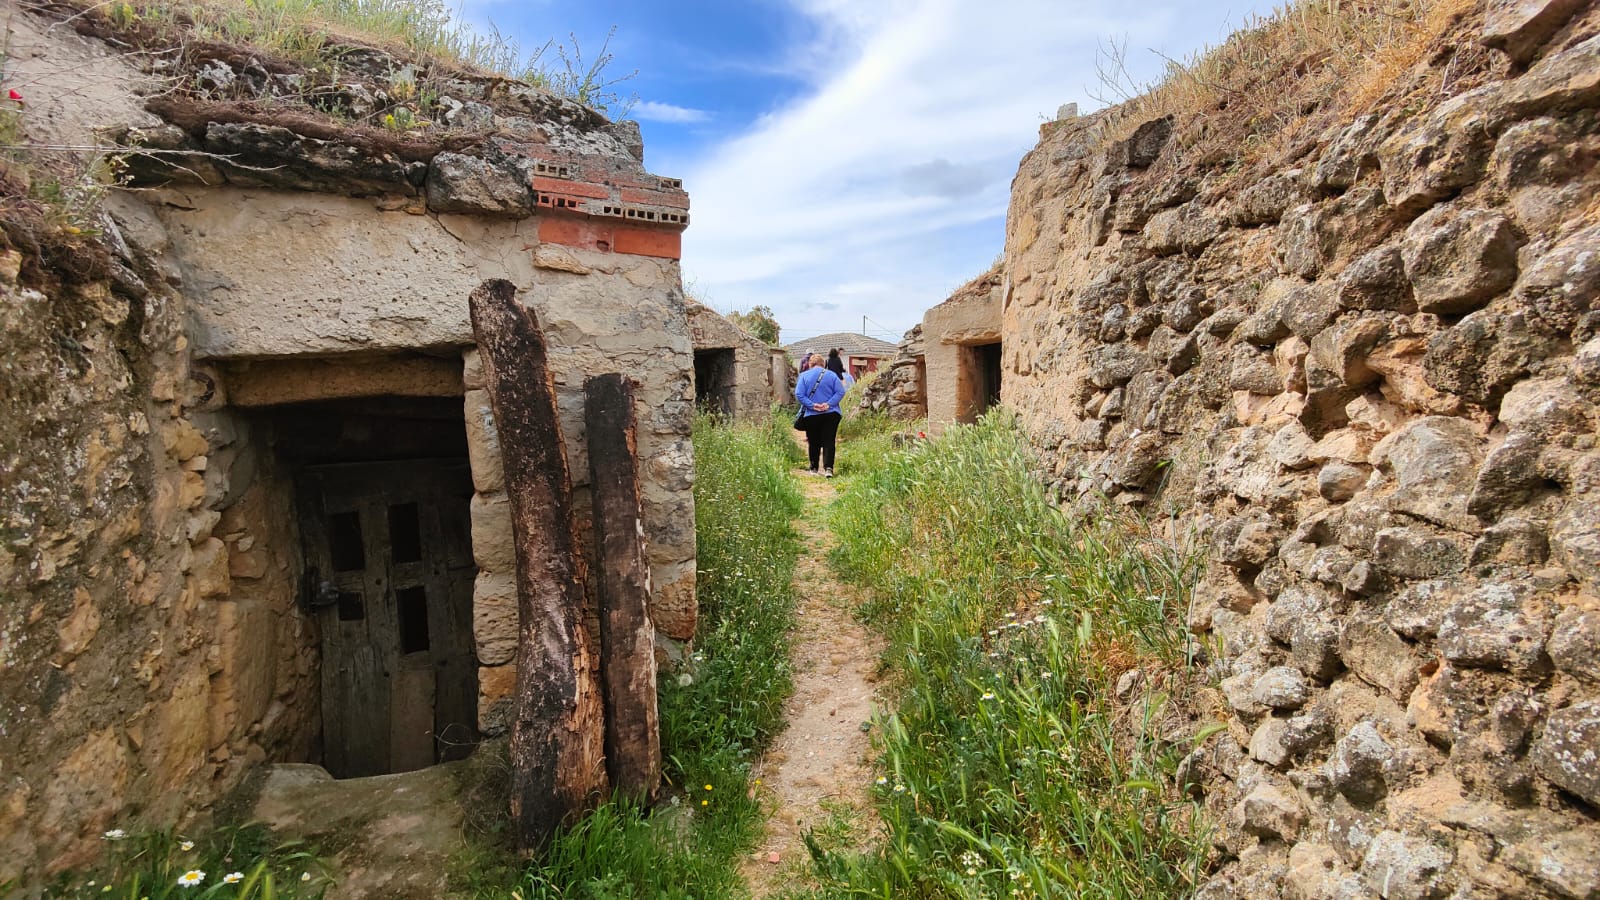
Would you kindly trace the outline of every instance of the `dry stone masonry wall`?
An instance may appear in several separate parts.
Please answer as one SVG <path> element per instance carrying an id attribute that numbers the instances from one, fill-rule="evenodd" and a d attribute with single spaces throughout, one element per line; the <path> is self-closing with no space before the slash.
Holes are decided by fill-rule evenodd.
<path id="1" fill-rule="evenodd" d="M 1181 773 L 1214 817 L 1218 871 L 1202 897 L 1600 897 L 1600 256 L 1600 9 L 1552 0 L 1469 9 L 1375 109 L 1320 108 L 1320 127 L 1270 159 L 1231 161 L 1189 151 L 1199 117 L 1120 121 L 1121 110 L 1049 124 L 1015 179 L 1005 261 L 1004 402 L 1016 410 L 1063 498 L 1097 495 L 1201 524 L 1209 537 L 1209 566 L 1187 618 L 1208 649 L 1213 715 L 1228 726 L 1186 758 Z"/>

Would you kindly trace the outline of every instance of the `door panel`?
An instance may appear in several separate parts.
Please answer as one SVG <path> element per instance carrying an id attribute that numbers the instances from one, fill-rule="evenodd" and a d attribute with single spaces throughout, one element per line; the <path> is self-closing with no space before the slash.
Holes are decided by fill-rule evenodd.
<path id="1" fill-rule="evenodd" d="M 324 599 L 315 614 L 321 630 L 324 764 L 337 778 L 410 770 L 462 755 L 476 740 L 476 663 L 471 637 L 471 590 L 476 571 L 471 563 L 467 503 L 472 489 L 465 463 L 454 461 L 415 461 L 308 467 L 299 476 L 300 514 L 307 561 Z"/>

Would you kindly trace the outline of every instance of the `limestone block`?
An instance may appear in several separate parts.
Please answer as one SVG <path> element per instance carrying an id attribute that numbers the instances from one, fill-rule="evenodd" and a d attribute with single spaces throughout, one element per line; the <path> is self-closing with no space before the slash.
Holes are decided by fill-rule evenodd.
<path id="1" fill-rule="evenodd" d="M 1409 697 L 1419 682 L 1419 663 L 1409 645 L 1380 621 L 1360 618 L 1347 622 L 1339 639 L 1339 654 L 1345 665 L 1361 679 L 1403 702 Z"/>
<path id="2" fill-rule="evenodd" d="M 464 389 L 469 390 L 476 390 L 485 388 L 485 376 L 482 358 L 476 347 L 470 347 L 463 350 L 463 357 L 462 378 Z"/>
<path id="3" fill-rule="evenodd" d="M 1582 229 L 1564 239 L 1535 260 L 1517 281 L 1513 296 L 1526 308 L 1531 318 L 1548 330 L 1560 333 L 1571 332 L 1585 315 L 1600 305 L 1600 239 L 1600 225 Z"/>
<path id="4" fill-rule="evenodd" d="M 1578 796 L 1591 805 L 1600 805 L 1600 701 L 1590 700 L 1553 712 L 1546 722 L 1543 733 L 1532 749 L 1530 756 L 1538 772 L 1556 784 Z"/>
<path id="5" fill-rule="evenodd" d="M 474 558 L 481 571 L 510 574 L 515 572 L 515 548 L 509 499 L 503 493 L 487 494 L 477 493 L 470 500 L 471 539 Z"/>
<path id="6" fill-rule="evenodd" d="M 1263 782 L 1255 787 L 1241 802 L 1239 810 L 1244 830 L 1265 839 L 1274 839 L 1293 842 L 1305 820 L 1305 812 L 1291 788 L 1268 782 Z"/>
<path id="7" fill-rule="evenodd" d="M 1431 415 L 1415 421 L 1381 441 L 1373 452 L 1373 462 L 1394 473 L 1399 485 L 1390 500 L 1391 508 L 1442 526 L 1467 531 L 1477 531 L 1477 521 L 1467 512 L 1467 502 L 1481 462 L 1481 439 L 1472 425 L 1464 419 Z"/>
<path id="8" fill-rule="evenodd" d="M 1289 710 L 1298 709 L 1309 699 L 1312 687 L 1301 672 L 1290 667 L 1280 666 L 1269 669 L 1255 680 L 1250 690 L 1250 697 L 1259 707 L 1275 710 Z"/>
<path id="9" fill-rule="evenodd" d="M 1455 857 L 1449 850 L 1431 841 L 1394 831 L 1384 830 L 1374 837 L 1361 864 L 1361 874 L 1368 887 L 1388 900 L 1440 900 L 1450 895 L 1456 880 L 1451 870 Z"/>
<path id="10" fill-rule="evenodd" d="M 231 580 L 229 572 L 229 554 L 226 544 L 219 539 L 212 537 L 195 547 L 189 572 L 196 595 L 202 599 L 227 596 L 231 590 Z"/>
<path id="11" fill-rule="evenodd" d="M 1435 334 L 1429 339 L 1423 365 L 1428 384 L 1439 390 L 1457 394 L 1470 401 L 1491 408 L 1508 387 L 1545 361 L 1561 354 L 1562 336 L 1547 329 L 1525 309 L 1501 310 L 1491 307 L 1473 312 L 1454 325 Z"/>
<path id="12" fill-rule="evenodd" d="M 509 160 L 443 152 L 436 155 L 429 165 L 425 186 L 429 210 L 435 213 L 461 213 L 485 216 L 525 217 L 531 214 L 534 207 L 534 196 L 527 180 Z"/>
<path id="13" fill-rule="evenodd" d="M 81 585 L 73 590 L 73 607 L 67 618 L 60 625 L 57 644 L 59 657 L 69 660 L 85 651 L 98 633 L 101 622 L 101 615 L 91 595 Z"/>
<path id="14" fill-rule="evenodd" d="M 516 687 L 516 665 L 508 665 L 480 667 L 478 677 L 478 712 L 479 730 L 486 736 L 496 736 L 504 734 L 510 730 L 514 713 L 514 698 Z"/>
<path id="15" fill-rule="evenodd" d="M 1517 253 L 1520 243 L 1508 219 L 1495 211 L 1445 206 L 1431 210 L 1410 224 L 1401 249 L 1406 277 L 1410 280 L 1417 308 L 1425 312 L 1453 315 L 1470 312 L 1511 287 L 1517 279 Z"/>
<path id="16" fill-rule="evenodd" d="M 670 581 L 653 575 L 653 580 L 657 585 L 651 608 L 651 616 L 657 631 L 667 636 L 681 640 L 693 639 L 697 618 L 695 575 L 691 566 L 688 572 L 676 575 Z"/>
<path id="17" fill-rule="evenodd" d="M 1448 578 L 1410 584 L 1391 596 L 1384 612 L 1386 623 L 1398 633 L 1413 640 L 1430 638 L 1437 634 L 1442 619 L 1452 603 L 1460 597 L 1462 587 L 1457 579 Z"/>
<path id="18" fill-rule="evenodd" d="M 1378 530 L 1372 548 L 1372 555 L 1379 568 L 1387 574 L 1400 578 L 1435 578 L 1460 572 L 1466 565 L 1466 552 L 1461 540 L 1417 527 L 1394 527 Z"/>
<path id="19" fill-rule="evenodd" d="M 1296 171 L 1272 174 L 1255 183 L 1241 192 L 1229 214 L 1230 221 L 1235 225 L 1252 226 L 1277 223 L 1288 209 L 1295 205 L 1300 199 L 1300 173 Z"/>
<path id="20" fill-rule="evenodd" d="M 1502 669 L 1524 672 L 1536 670 L 1541 666 L 1548 625 L 1548 610 L 1523 584 L 1515 582 L 1488 582 L 1451 605 L 1440 620 L 1437 646 L 1444 657 L 1457 666 Z"/>
<path id="21" fill-rule="evenodd" d="M 1401 249 L 1398 245 L 1390 244 L 1372 250 L 1355 260 L 1340 273 L 1336 283 L 1336 294 L 1339 305 L 1346 309 L 1414 311 L 1416 307 L 1411 285 L 1406 275 Z"/>
<path id="22" fill-rule="evenodd" d="M 593 270 L 582 262 L 571 250 L 556 244 L 542 244 L 535 250 L 533 260 L 535 266 L 542 269 L 580 275 L 590 274 Z"/>
<path id="23" fill-rule="evenodd" d="M 1311 174 L 1311 185 L 1322 193 L 1332 193 L 1348 189 L 1367 171 L 1377 168 L 1378 162 L 1375 151 L 1376 136 L 1373 130 L 1380 120 L 1377 114 L 1369 114 L 1360 117 L 1338 131 L 1328 143 Z"/>
<path id="24" fill-rule="evenodd" d="M 158 704 L 153 715 L 151 734 L 159 736 L 159 740 L 147 742 L 145 752 L 156 757 L 152 769 L 162 790 L 178 791 L 186 787 L 204 763 L 211 729 L 209 709 L 210 679 L 206 667 L 192 664 L 176 672 L 169 697 Z"/>
<path id="25" fill-rule="evenodd" d="M 1530 118 L 1543 113 L 1595 106 L 1600 99 L 1600 35 L 1594 35 L 1567 49 L 1540 60 L 1522 77 L 1504 83 L 1504 89 L 1493 96 L 1493 103 L 1502 115 L 1515 118 Z"/>
<path id="26" fill-rule="evenodd" d="M 1387 789 L 1385 773 L 1395 762 L 1395 750 L 1372 722 L 1364 721 L 1358 723 L 1337 741 L 1325 769 L 1332 786 L 1357 806 L 1368 805 L 1384 795 Z"/>
<path id="27" fill-rule="evenodd" d="M 475 580 L 473 594 L 473 632 L 478 662 L 484 666 L 501 666 L 514 661 L 519 639 L 519 619 L 517 593 L 514 574 L 480 572 Z"/>
<path id="28" fill-rule="evenodd" d="M 464 396 L 465 419 L 469 464 L 475 490 L 481 494 L 493 494 L 504 490 L 503 458 L 489 394 L 486 389 L 467 390 Z"/>
<path id="29" fill-rule="evenodd" d="M 1573 14 L 1584 6 L 1584 0 L 1489 0 L 1486 6 L 1484 21 L 1479 38 L 1483 44 L 1502 50 L 1519 65 L 1530 61 L 1547 39 L 1553 35 Z"/>
<path id="30" fill-rule="evenodd" d="M 1548 645 L 1548 652 L 1557 669 L 1592 683 L 1600 682 L 1600 603 L 1595 608 L 1569 607 L 1557 616 Z"/>
<path id="31" fill-rule="evenodd" d="M 1550 832 L 1539 829 L 1528 829 L 1533 833 L 1507 846 L 1503 857 L 1510 867 L 1547 885 L 1562 897 L 1578 898 L 1600 896 L 1600 855 L 1595 854 L 1595 848 L 1600 845 L 1600 831 L 1591 826 Z"/>
<path id="32" fill-rule="evenodd" d="M 1489 85 L 1456 96 L 1434 108 L 1431 112 L 1406 121 L 1397 132 L 1384 141 L 1378 149 L 1385 199 L 1403 213 L 1417 214 L 1439 201 L 1477 182 L 1482 175 L 1493 143 L 1493 100 L 1499 97 L 1499 86 Z"/>
<path id="33" fill-rule="evenodd" d="M 276 691 L 276 671 L 278 663 L 274 643 L 266 639 L 273 634 L 277 618 L 266 603 L 252 599 L 227 601 L 217 604 L 217 624 L 214 645 L 217 649 L 216 671 L 211 681 L 210 712 L 207 746 L 215 748 L 243 735 L 244 731 L 265 716 Z"/>
<path id="34" fill-rule="evenodd" d="M 111 827 L 111 818 L 123 808 L 125 790 L 130 777 L 130 763 L 122 740 L 114 727 L 88 733 L 64 758 L 57 761 L 48 774 L 49 779 L 35 805 L 39 812 L 29 827 L 41 838 L 57 844 L 86 832 L 94 833 Z"/>

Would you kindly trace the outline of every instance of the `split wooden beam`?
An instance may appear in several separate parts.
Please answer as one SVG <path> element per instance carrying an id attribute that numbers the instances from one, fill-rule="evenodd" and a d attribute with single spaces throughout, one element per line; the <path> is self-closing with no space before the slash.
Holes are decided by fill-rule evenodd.
<path id="1" fill-rule="evenodd" d="M 519 623 L 516 688 L 510 748 L 512 775 L 511 809 L 519 845 L 527 850 L 543 846 L 555 830 L 603 800 L 608 788 L 604 749 L 604 711 L 595 655 L 584 618 L 584 566 L 576 544 L 569 473 L 545 342 L 534 312 L 517 302 L 514 284 L 498 279 L 484 282 L 470 295 L 470 313 L 501 445 L 514 539 Z"/>
<path id="2" fill-rule="evenodd" d="M 649 610 L 651 586 L 642 527 L 642 505 L 638 470 L 634 382 L 617 373 L 590 377 L 585 383 L 585 414 L 598 565 L 602 681 L 606 704 L 606 762 L 612 784 L 618 794 L 646 804 L 654 802 L 662 775 L 653 626 Z"/>

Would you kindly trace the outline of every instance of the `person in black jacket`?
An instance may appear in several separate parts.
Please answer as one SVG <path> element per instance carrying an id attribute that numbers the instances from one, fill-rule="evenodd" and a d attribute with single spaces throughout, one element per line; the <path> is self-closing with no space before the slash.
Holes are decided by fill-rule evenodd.
<path id="1" fill-rule="evenodd" d="M 829 351 L 829 353 L 826 364 L 826 368 L 837 376 L 842 382 L 845 376 L 846 370 L 842 360 L 841 351 L 838 347 Z"/>

